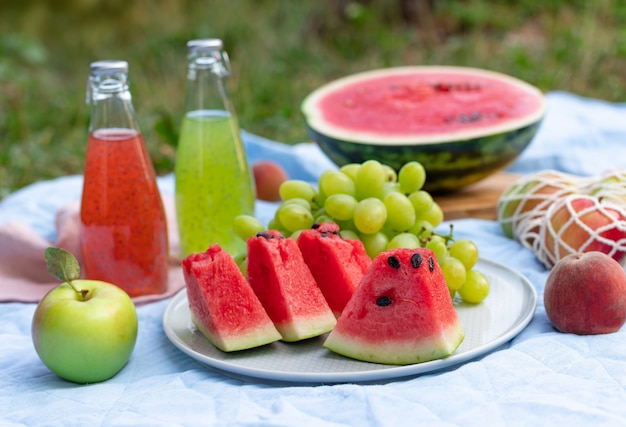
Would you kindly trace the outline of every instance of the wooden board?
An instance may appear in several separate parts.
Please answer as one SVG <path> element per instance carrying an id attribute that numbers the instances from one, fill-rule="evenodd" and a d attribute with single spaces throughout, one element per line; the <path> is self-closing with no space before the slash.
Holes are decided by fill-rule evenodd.
<path id="1" fill-rule="evenodd" d="M 515 181 L 520 178 L 520 175 L 502 172 L 493 175 L 485 179 L 454 193 L 433 197 L 444 211 L 444 220 L 451 220 L 463 218 L 476 218 L 493 220 L 497 219 L 497 203 L 502 193 Z"/>

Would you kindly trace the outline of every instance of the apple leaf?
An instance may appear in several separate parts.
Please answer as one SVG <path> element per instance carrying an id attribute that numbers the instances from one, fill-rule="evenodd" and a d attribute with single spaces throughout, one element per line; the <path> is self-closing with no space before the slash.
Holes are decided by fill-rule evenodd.
<path id="1" fill-rule="evenodd" d="M 79 278 L 80 276 L 80 266 L 75 256 L 71 253 L 61 248 L 50 247 L 45 250 L 45 256 L 48 271 L 56 278 L 64 282 L 70 282 Z"/>

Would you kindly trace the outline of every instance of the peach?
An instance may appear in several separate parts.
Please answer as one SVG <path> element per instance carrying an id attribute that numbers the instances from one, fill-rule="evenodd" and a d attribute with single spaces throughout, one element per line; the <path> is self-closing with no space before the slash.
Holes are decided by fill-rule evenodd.
<path id="1" fill-rule="evenodd" d="M 626 320 L 626 273 L 618 262 L 609 256 L 601 252 L 587 252 L 582 254 L 570 254 L 559 261 L 551 271 L 547 279 L 544 290 L 544 304 L 547 315 L 550 321 L 556 329 L 562 332 L 583 335 L 612 333 L 620 329 Z"/>
<path id="2" fill-rule="evenodd" d="M 596 197 L 585 195 L 571 195 L 560 200 L 551 207 L 546 214 L 546 222 L 543 237 L 543 242 L 545 246 L 547 266 L 551 266 L 568 254 L 597 251 L 607 254 L 619 261 L 623 258 L 626 252 L 626 219 L 622 211 L 599 202 Z"/>
<path id="3" fill-rule="evenodd" d="M 252 164 L 252 171 L 256 188 L 256 195 L 258 199 L 271 202 L 280 201 L 279 188 L 282 183 L 288 179 L 287 173 L 285 171 L 280 165 L 275 162 L 268 160 L 262 160 Z"/>

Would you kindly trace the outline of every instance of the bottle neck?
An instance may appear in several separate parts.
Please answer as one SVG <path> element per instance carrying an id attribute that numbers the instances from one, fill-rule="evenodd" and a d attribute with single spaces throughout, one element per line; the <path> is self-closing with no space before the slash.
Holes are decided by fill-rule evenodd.
<path id="1" fill-rule="evenodd" d="M 130 92 L 128 88 L 127 76 L 123 73 L 109 75 L 93 76 L 89 78 L 87 94 L 87 103 L 91 105 L 91 114 L 89 128 L 90 133 L 99 129 L 130 129 L 139 132 L 139 128 L 133 106 Z"/>
<path id="2" fill-rule="evenodd" d="M 185 102 L 185 111 L 188 112 L 204 110 L 210 110 L 225 111 L 234 116 L 234 110 L 228 90 L 226 78 L 229 74 L 229 66 L 227 62 L 219 51 L 213 51 L 211 52 L 191 52 L 189 56 Z"/>

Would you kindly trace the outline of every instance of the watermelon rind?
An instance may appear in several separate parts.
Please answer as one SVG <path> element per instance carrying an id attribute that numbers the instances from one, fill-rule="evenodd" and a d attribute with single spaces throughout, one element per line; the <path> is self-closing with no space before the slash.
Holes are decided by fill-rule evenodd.
<path id="1" fill-rule="evenodd" d="M 224 352 L 232 352 L 250 349 L 273 343 L 282 339 L 282 337 L 275 328 L 273 324 L 262 324 L 250 329 L 243 331 L 239 331 L 233 334 L 226 334 L 205 326 L 205 324 L 192 311 L 191 316 L 192 322 L 195 326 L 207 340 L 217 348 Z"/>
<path id="2" fill-rule="evenodd" d="M 427 178 L 424 189 L 431 192 L 450 192 L 479 181 L 510 165 L 530 143 L 536 134 L 545 115 L 546 103 L 542 91 L 523 81 L 501 73 L 468 67 L 438 66 L 409 66 L 374 70 L 355 74 L 335 80 L 313 91 L 303 100 L 301 108 L 309 136 L 338 167 L 350 163 L 361 163 L 367 160 L 375 159 L 398 170 L 408 161 L 418 161 L 426 168 Z M 408 133 L 401 136 L 340 128 L 324 119 L 319 103 L 328 94 L 345 86 L 377 77 L 412 74 L 418 74 L 451 73 L 470 77 L 477 76 L 492 78 L 523 91 L 538 106 L 527 114 L 488 126 L 427 134 Z"/>
<path id="3" fill-rule="evenodd" d="M 453 354 L 464 340 L 464 330 L 458 322 L 447 329 L 442 329 L 441 336 L 428 338 L 400 344 L 394 343 L 382 344 L 378 342 L 374 343 L 349 335 L 344 334 L 340 331 L 333 330 L 324 343 L 323 346 L 336 353 L 354 359 L 375 363 L 395 365 L 406 365 L 425 362 L 444 358 Z"/>

